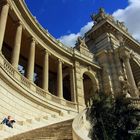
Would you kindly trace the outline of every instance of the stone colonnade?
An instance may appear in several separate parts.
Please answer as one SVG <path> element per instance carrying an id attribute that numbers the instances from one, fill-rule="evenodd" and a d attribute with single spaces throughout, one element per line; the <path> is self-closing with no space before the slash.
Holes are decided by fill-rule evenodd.
<path id="1" fill-rule="evenodd" d="M 21 21 L 18 21 L 16 25 L 16 31 L 12 53 L 11 60 L 11 64 L 16 70 L 18 67 L 20 55 L 21 42 L 22 38 L 23 31 L 24 29 Z M 2 1 L 0 7 L 1 5 L 0 22 L 0 53 L 2 53 L 2 50 L 5 33 L 8 17 L 8 15 L 10 7 L 9 3 L 6 1 Z M 33 82 L 34 77 L 35 59 L 35 51 L 38 43 L 37 42 L 34 37 L 31 36 L 30 43 L 30 47 L 28 59 L 27 69 L 26 78 L 32 82 Z M 46 91 L 48 91 L 49 79 L 49 59 L 50 53 L 45 49 L 44 48 L 43 59 L 43 77 L 42 88 Z M 63 98 L 63 73 L 62 69 L 63 63 L 61 59 L 59 58 L 57 58 L 58 63 L 57 76 L 57 95 L 59 98 Z M 70 83 L 71 89 L 71 93 L 72 101 L 75 102 L 76 102 L 75 88 L 74 73 L 74 68 L 70 66 L 70 79 L 71 79 Z"/>
<path id="2" fill-rule="evenodd" d="M 134 97 L 138 97 L 139 96 L 138 91 L 134 78 L 130 63 L 131 54 L 129 50 L 125 49 L 125 47 L 124 47 L 120 49 L 120 56 L 123 61 L 125 68 L 127 79 L 131 87 L 130 87 L 132 91 L 131 93 L 132 95 L 130 96 Z"/>

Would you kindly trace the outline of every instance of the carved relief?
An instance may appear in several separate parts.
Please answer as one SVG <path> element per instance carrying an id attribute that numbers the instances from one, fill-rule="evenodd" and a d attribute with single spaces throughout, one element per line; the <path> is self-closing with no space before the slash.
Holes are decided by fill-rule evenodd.
<path id="1" fill-rule="evenodd" d="M 127 97 L 132 97 L 130 96 L 131 92 L 131 87 L 127 79 L 125 74 L 121 71 L 120 70 L 119 78 L 119 82 L 120 80 L 121 87 L 123 94 Z"/>

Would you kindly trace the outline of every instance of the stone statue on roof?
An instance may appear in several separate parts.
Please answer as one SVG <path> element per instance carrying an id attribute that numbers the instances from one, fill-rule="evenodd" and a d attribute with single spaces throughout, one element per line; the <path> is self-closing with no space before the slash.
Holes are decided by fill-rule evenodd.
<path id="1" fill-rule="evenodd" d="M 82 39 L 83 38 L 79 36 L 77 39 L 76 46 L 78 46 L 82 47 L 87 48 L 87 44 L 86 46 L 85 41 L 86 40 Z"/>
<path id="2" fill-rule="evenodd" d="M 107 15 L 106 14 L 104 9 L 102 8 L 100 8 L 98 14 L 95 14 L 91 15 L 91 19 L 93 20 L 95 24 L 100 22 L 101 20 L 105 19 Z"/>

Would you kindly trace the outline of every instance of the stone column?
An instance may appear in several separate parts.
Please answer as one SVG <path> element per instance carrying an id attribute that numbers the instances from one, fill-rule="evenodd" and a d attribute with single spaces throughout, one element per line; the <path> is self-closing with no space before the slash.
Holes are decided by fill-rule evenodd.
<path id="1" fill-rule="evenodd" d="M 124 50 L 124 51 L 121 57 L 122 57 L 125 67 L 126 71 L 127 78 L 129 83 L 131 86 L 133 91 L 132 92 L 133 95 L 130 96 L 135 97 L 137 97 L 136 92 L 137 87 L 136 86 L 132 71 L 131 66 L 129 61 L 130 57 L 130 52 Z"/>
<path id="2" fill-rule="evenodd" d="M 58 60 L 58 65 L 57 78 L 57 93 L 58 97 L 63 98 L 63 83 L 62 70 L 62 62 L 59 58 Z"/>
<path id="3" fill-rule="evenodd" d="M 9 8 L 9 4 L 8 3 L 4 5 L 3 4 L 0 16 L 0 51 L 1 51 L 3 43 L 4 37 L 6 26 L 8 16 Z"/>
<path id="4" fill-rule="evenodd" d="M 47 91 L 48 91 L 49 79 L 49 54 L 46 49 L 45 51 L 44 49 L 44 57 L 43 70 L 43 83 L 42 88 Z"/>
<path id="5" fill-rule="evenodd" d="M 27 73 L 26 77 L 31 81 L 33 81 L 34 77 L 34 72 L 35 58 L 35 47 L 36 43 L 34 38 L 32 38 L 30 46 L 29 54 L 28 59 L 27 72 Z"/>
<path id="6" fill-rule="evenodd" d="M 71 67 L 70 72 L 70 81 L 71 91 L 71 95 L 72 101 L 76 103 L 76 92 L 75 94 L 76 90 L 75 83 L 75 78 L 74 67 Z"/>
<path id="7" fill-rule="evenodd" d="M 20 54 L 21 41 L 22 37 L 22 26 L 21 22 L 18 22 L 18 26 L 16 32 L 14 44 L 14 46 L 11 59 L 11 64 L 16 68 L 18 68 L 18 65 Z"/>

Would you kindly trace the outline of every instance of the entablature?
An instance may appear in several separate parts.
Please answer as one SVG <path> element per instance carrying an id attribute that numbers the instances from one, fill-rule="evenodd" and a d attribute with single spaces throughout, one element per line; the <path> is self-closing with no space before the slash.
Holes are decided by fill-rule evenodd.
<path id="1" fill-rule="evenodd" d="M 139 53 L 140 53 L 140 43 L 129 34 L 128 30 L 125 26 L 123 22 L 119 22 L 119 21 L 114 19 L 113 17 L 109 15 L 104 14 L 101 16 L 100 14 L 101 18 L 100 19 L 98 14 L 98 16 L 96 15 L 94 16 L 94 20 L 96 21 L 93 26 L 91 30 L 88 31 L 85 36 L 86 40 L 86 42 L 90 40 L 91 38 L 94 41 L 100 36 L 104 33 L 110 33 L 114 35 L 118 40 L 119 42 L 118 35 L 121 35 L 123 37 L 123 41 L 124 40 L 126 45 L 135 51 Z M 99 18 L 98 20 L 95 18 Z"/>
<path id="2" fill-rule="evenodd" d="M 13 7 L 14 7 L 14 11 L 20 20 L 22 21 L 25 26 L 25 27 L 32 36 L 39 42 L 43 42 L 45 45 L 49 46 L 50 51 L 54 49 L 55 50 L 60 53 L 64 53 L 66 56 L 70 57 L 72 56 L 72 52 L 73 52 L 72 48 L 67 47 L 59 41 L 56 39 L 46 30 L 39 24 L 35 17 L 34 18 L 28 9 L 24 1 L 20 0 L 22 1 L 13 0 L 15 1 L 11 2 Z M 42 46 L 45 48 L 46 48 L 46 46 Z"/>

